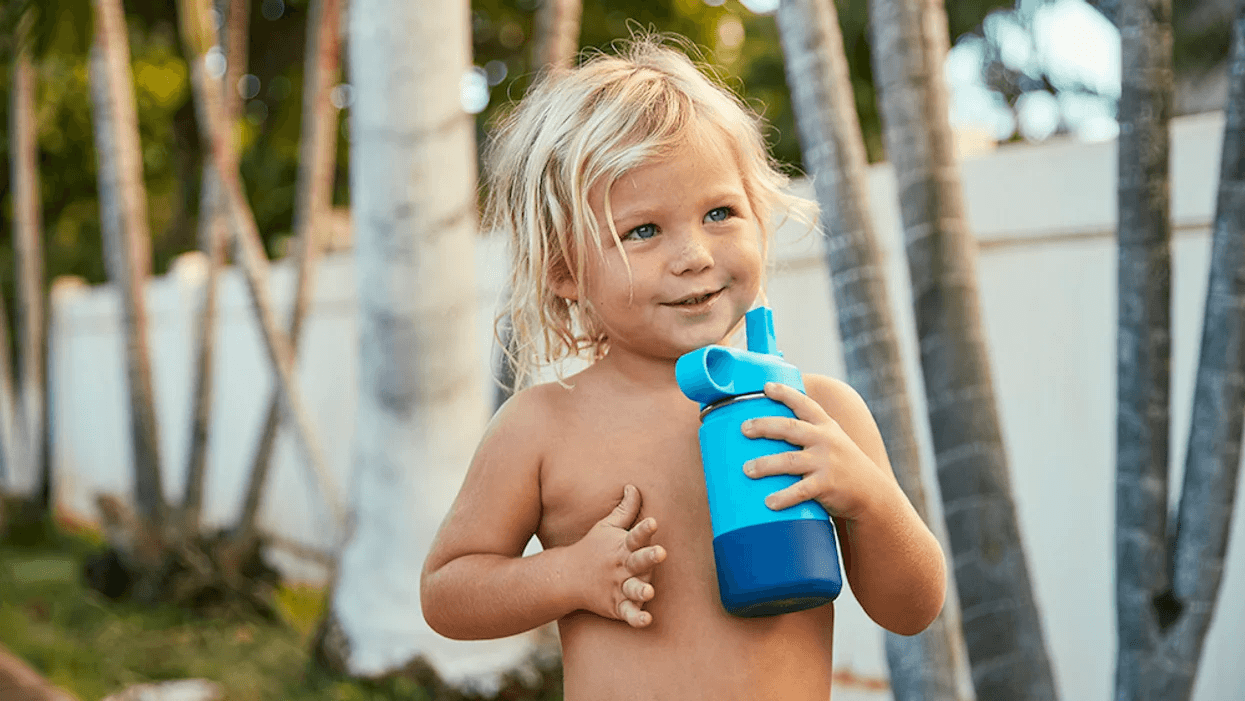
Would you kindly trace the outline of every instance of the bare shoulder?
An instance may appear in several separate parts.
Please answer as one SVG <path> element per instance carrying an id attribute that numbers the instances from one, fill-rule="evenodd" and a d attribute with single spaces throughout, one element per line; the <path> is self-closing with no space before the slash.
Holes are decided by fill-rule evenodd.
<path id="1" fill-rule="evenodd" d="M 860 394 L 850 385 L 839 379 L 817 374 L 803 374 L 806 394 L 823 407 L 829 415 L 841 424 L 863 421 L 873 424 L 872 414 Z"/>
<path id="2" fill-rule="evenodd" d="M 484 439 L 486 443 L 496 433 L 511 436 L 524 436 L 537 442 L 548 432 L 551 421 L 567 409 L 567 389 L 556 383 L 545 383 L 526 388 L 514 394 L 500 407 L 487 427 Z"/>
<path id="3" fill-rule="evenodd" d="M 805 374 L 804 379 L 807 395 L 823 407 L 826 413 L 839 424 L 847 435 L 876 462 L 887 466 L 885 447 L 874 417 L 865 401 L 853 387 L 841 380 L 821 375 Z"/>

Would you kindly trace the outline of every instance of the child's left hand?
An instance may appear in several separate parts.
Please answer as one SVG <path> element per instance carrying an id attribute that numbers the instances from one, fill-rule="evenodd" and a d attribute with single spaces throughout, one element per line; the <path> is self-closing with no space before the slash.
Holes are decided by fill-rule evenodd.
<path id="1" fill-rule="evenodd" d="M 793 411 L 796 417 L 759 417 L 743 422 L 742 433 L 749 438 L 766 438 L 785 441 L 802 449 L 755 458 L 744 464 L 744 473 L 752 479 L 780 474 L 799 475 L 801 480 L 768 496 L 764 502 L 770 509 L 779 510 L 810 500 L 816 500 L 833 516 L 854 520 L 870 510 L 873 505 L 898 488 L 894 480 L 884 469 L 869 458 L 817 401 L 790 386 L 770 382 L 765 387 L 766 396 L 785 405 Z"/>

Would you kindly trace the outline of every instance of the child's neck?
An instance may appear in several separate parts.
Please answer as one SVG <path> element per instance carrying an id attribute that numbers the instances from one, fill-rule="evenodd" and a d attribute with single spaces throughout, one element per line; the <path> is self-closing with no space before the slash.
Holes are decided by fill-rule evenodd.
<path id="1" fill-rule="evenodd" d="M 622 349 L 614 348 L 603 358 L 595 363 L 596 371 L 626 385 L 644 388 L 648 390 L 677 389 L 675 374 L 676 358 L 664 358 L 635 354 Z"/>

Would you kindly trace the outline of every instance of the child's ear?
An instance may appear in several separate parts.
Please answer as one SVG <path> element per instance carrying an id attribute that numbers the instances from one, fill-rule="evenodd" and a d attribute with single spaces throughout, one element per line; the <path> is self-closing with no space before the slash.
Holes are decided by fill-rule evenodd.
<path id="1" fill-rule="evenodd" d="M 554 266 L 550 276 L 550 285 L 555 294 L 559 297 L 571 301 L 578 301 L 579 297 L 579 290 L 577 284 L 566 265 L 563 263 Z"/>

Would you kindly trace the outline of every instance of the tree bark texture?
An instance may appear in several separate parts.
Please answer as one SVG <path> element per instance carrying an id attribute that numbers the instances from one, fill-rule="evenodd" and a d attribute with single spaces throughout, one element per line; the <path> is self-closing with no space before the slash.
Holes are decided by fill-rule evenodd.
<path id="1" fill-rule="evenodd" d="M 238 87 L 241 77 L 246 73 L 249 44 L 249 25 L 251 0 L 218 0 L 223 4 L 224 30 L 221 37 L 225 52 L 226 60 L 222 100 L 228 128 L 228 142 L 233 145 L 233 133 L 232 126 L 241 113 L 241 97 Z"/>
<path id="2" fill-rule="evenodd" d="M 252 302 L 285 409 L 290 414 L 311 476 L 315 480 L 340 532 L 345 520 L 345 512 L 340 500 L 339 491 L 327 469 L 315 430 L 293 370 L 294 354 L 288 337 L 278 328 L 269 290 L 269 263 L 252 213 L 245 199 L 233 149 L 227 137 L 229 127 L 224 118 L 220 84 L 207 75 L 204 57 L 208 48 L 215 43 L 214 30 L 198 0 L 179 0 L 182 39 L 187 45 L 187 55 L 191 57 L 191 79 L 195 97 L 196 115 L 218 174 L 236 258 L 243 269 Z"/>
<path id="3" fill-rule="evenodd" d="M 1128 600 L 1120 589 L 1120 664 L 1117 670 L 1117 699 L 1170 699 L 1181 701 L 1191 698 L 1203 647 L 1217 602 L 1234 505 L 1241 459 L 1242 426 L 1245 421 L 1245 1 L 1238 1 L 1232 28 L 1229 87 L 1202 340 L 1194 393 L 1193 411 L 1175 534 L 1140 548 L 1120 532 L 1116 555 L 1129 554 L 1136 558 L 1129 562 L 1120 557 L 1118 578 L 1125 578 L 1124 566 L 1131 567 L 1127 577 L 1134 587 Z M 1151 548 L 1163 548 L 1164 579 L 1151 578 L 1138 567 L 1150 564 L 1137 556 L 1149 553 Z M 1146 587 L 1165 584 L 1171 589 L 1160 591 L 1157 600 Z M 1125 677 L 1126 645 L 1129 665 L 1140 673 Z"/>
<path id="4" fill-rule="evenodd" d="M 8 342 L 5 338 L 3 373 L 4 394 L 5 460 L 11 487 L 19 494 L 32 497 L 39 488 L 43 470 L 43 427 L 45 395 L 45 318 L 44 263 L 34 99 L 35 76 L 26 50 L 24 33 L 19 28 L 17 54 L 14 59 L 9 119 L 13 213 L 13 241 L 17 266 L 18 317 L 16 331 L 18 339 L 20 398 L 15 400 L 11 379 Z"/>
<path id="5" fill-rule="evenodd" d="M 197 533 L 200 525 L 207 466 L 207 449 L 209 445 L 213 392 L 214 352 L 218 313 L 218 286 L 220 271 L 225 261 L 225 221 L 221 212 L 220 182 L 214 165 L 209 162 L 204 164 L 201 185 L 198 231 L 199 246 L 208 261 L 197 325 L 190 441 L 187 460 L 185 493 L 183 504 L 183 521 L 189 535 Z"/>
<path id="6" fill-rule="evenodd" d="M 331 208 L 336 161 L 338 125 L 337 112 L 331 101 L 331 92 L 340 72 L 340 22 L 344 0 L 312 0 L 308 14 L 299 169 L 297 177 L 294 228 L 297 251 L 296 289 L 288 329 L 292 349 L 296 355 L 304 323 L 314 291 L 316 265 L 324 244 L 326 232 L 326 216 Z M 246 537 L 254 537 L 262 492 L 270 471 L 272 454 L 281 418 L 280 395 L 275 391 L 271 395 L 263 430 L 255 452 L 238 529 Z"/>
<path id="7" fill-rule="evenodd" d="M 214 350 L 217 324 L 218 286 L 220 270 L 225 264 L 225 250 L 228 233 L 226 229 L 226 214 L 222 205 L 221 185 L 215 165 L 210 158 L 203 163 L 199 206 L 198 243 L 207 260 L 207 270 L 197 324 L 194 392 L 192 402 L 191 437 L 187 460 L 185 494 L 182 508 L 184 524 L 190 534 L 197 533 L 200 524 L 207 462 L 213 394 Z M 237 156 L 232 137 L 232 127 L 240 107 L 237 83 L 246 66 L 247 36 L 249 0 L 226 0 L 214 3 L 224 19 L 223 43 L 226 49 L 226 69 L 222 77 L 222 107 L 229 137 L 231 161 L 235 161 Z"/>
<path id="8" fill-rule="evenodd" d="M 1171 592 L 1172 563 L 1168 551 L 1168 495 L 1171 329 L 1171 236 L 1169 182 L 1169 126 L 1172 96 L 1171 0 L 1122 0 L 1119 6 L 1123 81 L 1119 108 L 1118 171 L 1118 272 L 1116 514 L 1116 582 L 1118 637 L 1116 699 L 1149 699 L 1147 678 L 1160 661 L 1158 645 L 1166 627 L 1176 615 Z"/>
<path id="9" fill-rule="evenodd" d="M 144 286 L 150 270 L 151 260 L 146 193 L 143 177 L 135 99 L 130 67 L 128 36 L 120 0 L 93 0 L 95 34 L 90 63 L 91 83 L 100 190 L 101 218 L 107 267 L 120 296 L 125 332 L 133 452 L 135 500 L 140 517 L 149 527 L 163 527 L 166 511 L 160 467 L 158 433 L 150 364 Z"/>
<path id="10" fill-rule="evenodd" d="M 919 451 L 903 370 L 902 358 L 885 282 L 883 258 L 868 210 L 867 159 L 848 71 L 848 65 L 834 3 L 817 0 L 783 0 L 777 18 L 791 96 L 805 164 L 812 177 L 826 235 L 826 253 L 849 383 L 860 392 L 876 418 L 899 482 L 923 520 L 929 522 L 931 512 L 921 475 Z M 964 640 L 945 610 L 924 633 L 909 637 L 887 634 L 886 643 L 892 690 L 897 701 L 920 701 L 961 698 L 956 674 Z"/>
<path id="11" fill-rule="evenodd" d="M 942 71 L 948 43 L 945 9 L 940 0 L 873 0 L 870 4 L 873 61 L 887 150 L 896 174 L 930 425 L 962 613 L 963 630 L 977 699 L 1055 699 L 1056 690 L 1020 532 L 997 409 L 976 284 L 975 246 L 967 225 L 948 116 L 948 97 Z"/>
<path id="12" fill-rule="evenodd" d="M 355 248 L 359 306 L 360 366 L 352 499 L 355 527 L 341 559 L 327 620 L 331 635 L 322 636 L 316 657 L 371 677 L 407 665 L 436 635 L 423 623 L 418 594 L 419 573 L 436 527 L 453 499 L 483 430 L 489 408 L 483 373 L 476 365 L 474 252 L 476 200 L 474 122 L 460 104 L 460 80 L 471 64 L 470 9 L 467 0 L 418 5 L 401 0 L 352 0 L 350 14 L 349 62 L 356 99 L 352 112 L 351 189 L 356 231 Z"/>
<path id="13" fill-rule="evenodd" d="M 582 14 L 582 0 L 542 0 L 536 11 L 533 48 L 533 68 L 539 70 L 549 66 L 567 68 L 573 66 L 579 48 Z"/>

